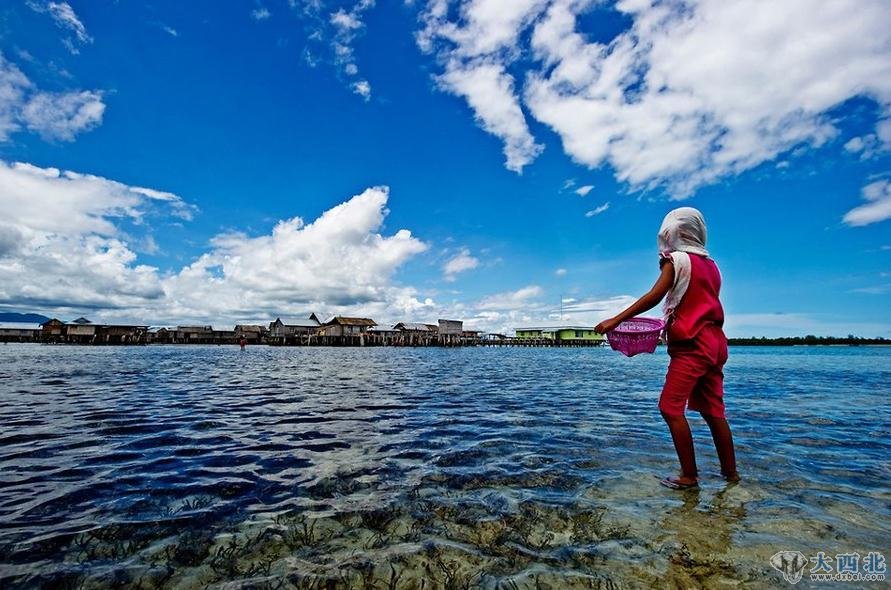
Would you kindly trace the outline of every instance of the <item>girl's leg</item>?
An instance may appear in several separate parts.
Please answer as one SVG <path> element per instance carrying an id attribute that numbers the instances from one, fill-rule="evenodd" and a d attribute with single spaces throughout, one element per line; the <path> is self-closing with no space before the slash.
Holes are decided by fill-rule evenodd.
<path id="1" fill-rule="evenodd" d="M 698 472 L 696 465 L 692 435 L 687 421 L 684 415 L 669 415 L 664 412 L 661 413 L 669 428 L 681 467 L 681 483 L 693 483 L 697 480 Z"/>
<path id="2" fill-rule="evenodd" d="M 722 475 L 729 481 L 738 481 L 739 477 L 736 465 L 735 453 L 731 431 L 728 423 L 726 419 L 702 414 L 702 416 L 709 426 L 720 462 Z"/>

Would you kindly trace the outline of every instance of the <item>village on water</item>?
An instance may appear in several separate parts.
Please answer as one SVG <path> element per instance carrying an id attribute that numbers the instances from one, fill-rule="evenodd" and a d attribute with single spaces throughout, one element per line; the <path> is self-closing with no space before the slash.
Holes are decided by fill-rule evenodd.
<path id="1" fill-rule="evenodd" d="M 463 321 L 441 319 L 435 324 L 401 322 L 391 326 L 380 326 L 371 318 L 336 316 L 323 323 L 314 312 L 302 318 L 288 319 L 278 318 L 268 324 L 240 324 L 231 329 L 217 329 L 210 325 L 155 326 L 102 323 L 95 323 L 83 317 L 66 322 L 55 318 L 41 323 L 0 322 L 0 342 L 32 342 L 54 344 L 115 345 L 168 344 L 225 344 L 291 346 L 467 346 L 490 345 L 545 346 L 599 346 L 605 342 L 605 337 L 595 332 L 591 326 L 520 327 L 515 329 L 515 336 L 464 329 Z"/>

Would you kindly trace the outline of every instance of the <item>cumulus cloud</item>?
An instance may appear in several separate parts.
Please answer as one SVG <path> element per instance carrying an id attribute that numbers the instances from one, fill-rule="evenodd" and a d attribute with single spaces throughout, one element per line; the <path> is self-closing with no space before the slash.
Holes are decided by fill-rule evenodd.
<path id="1" fill-rule="evenodd" d="M 506 152 L 534 144 L 522 109 L 558 133 L 564 149 L 576 162 L 592 167 L 610 165 L 618 178 L 635 188 L 666 187 L 676 196 L 684 196 L 701 186 L 747 170 L 799 146 L 820 146 L 837 133 L 829 112 L 852 97 L 862 96 L 875 100 L 886 117 L 891 114 L 891 28 L 886 27 L 891 11 L 884 0 L 811 1 L 798 0 L 770 3 L 748 0 L 621 1 L 615 7 L 632 25 L 607 43 L 590 39 L 579 23 L 581 15 L 605 8 L 593 0 L 523 0 L 507 4 L 488 0 L 430 1 L 423 13 L 419 47 L 438 56 L 445 78 L 458 71 L 457 81 L 484 79 L 490 83 L 457 87 L 447 81 L 443 87 L 466 98 L 482 127 L 504 140 Z M 508 167 L 517 171 L 534 159 L 535 149 L 508 159 Z M 891 133 L 891 123 L 885 118 L 875 132 L 884 142 Z M 514 88 L 509 72 L 523 71 L 522 88 Z M 511 112 L 510 125 L 496 115 Z"/>
<path id="2" fill-rule="evenodd" d="M 36 12 L 49 14 L 56 26 L 74 35 L 63 39 L 63 43 L 72 54 L 79 54 L 79 45 L 92 43 L 93 39 L 87 32 L 86 28 L 70 5 L 66 2 L 43 2 L 36 0 L 29 0 L 28 6 Z"/>
<path id="3" fill-rule="evenodd" d="M 471 255 L 470 249 L 462 248 L 456 255 L 447 260 L 443 267 L 444 276 L 447 281 L 454 281 L 457 275 L 463 272 L 477 268 L 480 263 L 479 259 Z"/>
<path id="4" fill-rule="evenodd" d="M 846 213 L 843 218 L 844 223 L 850 226 L 864 226 L 891 218 L 891 181 L 884 179 L 870 183 L 862 188 L 861 194 L 867 203 L 854 208 Z"/>
<path id="5" fill-rule="evenodd" d="M 0 54 L 0 141 L 6 141 L 14 133 L 24 128 L 36 133 L 45 139 L 71 141 L 80 133 L 91 130 L 101 124 L 105 108 L 102 93 L 98 91 L 47 92 L 39 90 L 18 67 Z"/>
<path id="6" fill-rule="evenodd" d="M 0 289 L 0 302 L 47 307 L 65 304 L 86 307 L 122 307 L 157 300 L 164 295 L 155 268 L 136 263 L 136 255 L 126 244 L 127 236 L 120 226 L 123 220 L 139 225 L 159 207 L 167 211 L 184 211 L 191 207 L 171 193 L 157 193 L 95 176 L 19 163 L 0 162 L 0 208 L 4 213 L 0 226 Z"/>
<path id="7" fill-rule="evenodd" d="M 172 192 L 130 185 L 97 176 L 19 163 L 0 163 L 0 261 L 0 305 L 50 310 L 59 309 L 96 310 L 94 316 L 152 321 L 224 321 L 300 313 L 310 308 L 323 314 L 352 313 L 381 317 L 408 317 L 433 309 L 434 301 L 419 295 L 416 289 L 395 283 L 394 274 L 406 261 L 428 248 L 406 228 L 384 236 L 380 231 L 387 213 L 388 188 L 373 187 L 330 209 L 309 224 L 299 217 L 279 221 L 268 235 L 250 236 L 236 232 L 215 236 L 208 250 L 184 267 L 166 272 L 139 262 L 136 251 L 158 251 L 150 227 L 155 220 L 190 219 L 195 208 Z"/>
<path id="8" fill-rule="evenodd" d="M 394 272 L 409 259 L 427 249 L 427 245 L 413 236 L 409 230 L 403 229 L 390 236 L 383 236 L 379 232 L 384 220 L 389 192 L 386 187 L 371 188 L 326 212 L 308 225 L 299 217 L 280 221 L 268 235 L 253 237 L 240 234 L 225 234 L 214 238 L 212 249 L 175 275 L 165 279 L 164 284 L 173 315 L 180 317 L 200 312 L 209 317 L 228 317 L 275 313 L 292 313 L 309 308 L 331 313 L 349 310 L 360 310 L 364 313 L 382 313 L 390 309 L 409 311 L 423 307 L 428 303 L 415 298 L 416 292 L 413 288 L 395 286 L 392 281 Z"/>
<path id="9" fill-rule="evenodd" d="M 563 268 L 559 268 L 555 270 L 554 274 L 559 277 L 567 276 L 566 275 L 568 271 L 566 270 L 568 269 Z"/>

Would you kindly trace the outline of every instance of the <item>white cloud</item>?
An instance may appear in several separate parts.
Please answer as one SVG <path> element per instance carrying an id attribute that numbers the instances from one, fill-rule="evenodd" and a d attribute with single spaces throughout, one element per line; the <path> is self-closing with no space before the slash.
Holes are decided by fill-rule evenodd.
<path id="1" fill-rule="evenodd" d="M 580 196 L 584 197 L 588 195 L 593 188 L 594 188 L 593 185 L 584 185 L 575 190 L 574 192 Z"/>
<path id="2" fill-rule="evenodd" d="M 861 195 L 868 202 L 849 211 L 844 215 L 843 222 L 850 226 L 862 226 L 882 221 L 891 218 L 891 181 L 884 179 L 870 183 L 862 188 Z"/>
<path id="3" fill-rule="evenodd" d="M 529 22 L 545 3 L 541 0 L 518 0 L 508 3 L 491 0 L 472 0 L 461 4 L 461 24 L 448 20 L 448 3 L 442 0 L 431 0 L 423 16 L 425 26 L 418 36 L 419 47 L 428 52 L 436 51 L 446 70 L 437 79 L 441 88 L 466 100 L 481 127 L 503 141 L 507 168 L 519 173 L 542 152 L 543 146 L 535 142 L 527 123 L 515 89 L 515 80 L 506 70 L 507 61 L 503 54 L 515 52 L 519 30 Z"/>
<path id="4" fill-rule="evenodd" d="M 462 248 L 457 254 L 448 260 L 443 266 L 443 272 L 447 281 L 455 281 L 456 275 L 466 271 L 474 269 L 478 267 L 480 263 L 479 259 L 471 255 L 470 249 Z"/>
<path id="5" fill-rule="evenodd" d="M 863 136 L 853 137 L 843 145 L 844 149 L 850 153 L 859 154 L 862 160 L 870 159 L 879 153 L 884 148 L 891 147 L 891 143 L 884 147 L 876 134 L 869 133 Z"/>
<path id="6" fill-rule="evenodd" d="M 192 207 L 171 193 L 130 186 L 100 177 L 51 168 L 42 168 L 25 163 L 8 163 L 0 161 L 0 208 L 4 213 L 3 222 L 16 226 L 21 230 L 58 235 L 84 235 L 93 234 L 105 237 L 119 237 L 121 233 L 114 220 L 124 218 L 139 221 L 147 214 L 153 205 L 163 205 L 181 218 L 190 215 Z"/>
<path id="7" fill-rule="evenodd" d="M 543 146 L 535 142 L 528 128 L 526 121 L 514 92 L 514 80 L 501 65 L 494 63 L 475 63 L 468 65 L 455 60 L 450 62 L 445 73 L 438 78 L 440 85 L 449 91 L 466 99 L 483 129 L 503 140 L 507 169 L 519 172 L 542 152 Z"/>
<path id="8" fill-rule="evenodd" d="M 576 18 L 567 5 L 555 3 L 533 34 L 533 45 L 541 59 L 553 66 L 549 72 L 533 74 L 526 93 L 532 112 L 561 135 L 568 152 L 578 161 L 593 166 L 608 162 L 615 168 L 619 178 L 639 187 L 667 182 L 681 195 L 703 184 L 750 168 L 800 143 L 821 144 L 836 132 L 824 116 L 827 110 L 854 96 L 866 94 L 883 101 L 891 100 L 891 82 L 883 81 L 891 72 L 887 28 L 877 23 L 887 17 L 887 5 L 881 2 L 823 3 L 818 11 L 807 1 L 764 4 L 742 0 L 732 2 L 704 0 L 686 4 L 687 11 L 669 10 L 666 5 L 624 4 L 619 8 L 635 20 L 632 29 L 607 46 L 588 43 L 576 30 Z"/>
<path id="9" fill-rule="evenodd" d="M 559 268 L 555 270 L 554 274 L 559 277 L 561 277 L 566 276 L 568 271 L 564 268 Z"/>
<path id="10" fill-rule="evenodd" d="M 82 43 L 92 43 L 93 39 L 89 36 L 84 25 L 79 19 L 70 5 L 66 2 L 48 2 L 47 7 L 52 17 L 60 27 L 66 28 L 73 32 L 77 38 Z"/>
<path id="11" fill-rule="evenodd" d="M 151 224 L 189 218 L 195 209 L 171 192 L 125 184 L 100 177 L 27 164 L 0 163 L 0 265 L 0 305 L 48 311 L 63 309 L 88 311 L 97 317 L 124 318 L 145 322 L 220 321 L 293 314 L 311 309 L 324 314 L 353 313 L 377 317 L 409 317 L 435 309 L 432 299 L 419 296 L 416 289 L 395 283 L 393 275 L 406 261 L 428 248 L 405 228 L 390 235 L 381 235 L 389 193 L 385 187 L 374 187 L 330 209 L 309 224 L 297 217 L 278 222 L 269 234 L 257 236 L 232 233 L 215 236 L 209 250 L 181 269 L 165 272 L 139 262 L 136 251 L 158 252 Z"/>
<path id="12" fill-rule="evenodd" d="M 678 0 L 674 2 L 623 1 L 616 6 L 633 24 L 607 44 L 592 41 L 579 24 L 580 15 L 603 6 L 593 0 L 524 0 L 506 5 L 494 0 L 463 0 L 455 11 L 447 0 L 429 0 L 417 40 L 422 49 L 437 53 L 445 75 L 459 71 L 459 80 L 496 79 L 514 74 L 524 82 L 520 91 L 503 82 L 494 93 L 492 83 L 456 89 L 446 83 L 445 88 L 466 98 L 483 127 L 504 140 L 506 152 L 522 138 L 522 145 L 536 145 L 525 123 L 522 108 L 560 135 L 564 150 L 577 162 L 592 167 L 610 164 L 618 178 L 636 188 L 663 186 L 683 197 L 702 185 L 748 170 L 797 146 L 819 146 L 838 133 L 828 112 L 852 97 L 874 98 L 886 116 L 891 115 L 891 7 L 883 0 L 812 1 L 800 0 L 766 3 L 755 0 Z M 508 167 L 518 170 L 534 158 L 534 151 L 508 161 Z M 884 141 L 891 137 L 891 119 L 884 119 L 875 134 Z M 513 113 L 510 126 L 496 125 L 490 113 Z"/>
<path id="13" fill-rule="evenodd" d="M 592 210 L 590 210 L 585 213 L 585 216 L 589 218 L 600 214 L 608 210 L 610 206 L 610 202 L 606 202 Z"/>
<path id="14" fill-rule="evenodd" d="M 453 53 L 462 58 L 475 58 L 517 51 L 517 38 L 521 30 L 526 27 L 547 4 L 546 0 L 517 0 L 507 3 L 497 0 L 471 0 L 460 2 L 460 15 L 457 22 L 448 19 L 449 2 L 445 0 L 432 0 L 428 5 L 423 16 L 425 26 L 418 36 L 418 42 L 423 50 L 431 51 L 437 43 L 442 42 L 454 49 Z"/>
<path id="15" fill-rule="evenodd" d="M 363 24 L 358 15 L 351 12 L 348 12 L 341 8 L 336 12 L 331 15 L 330 20 L 335 27 L 343 31 L 352 31 L 357 30 L 363 27 Z"/>
<path id="16" fill-rule="evenodd" d="M 251 18 L 256 21 L 261 21 L 266 20 L 271 17 L 271 12 L 265 7 L 262 6 L 251 11 Z"/>
<path id="17" fill-rule="evenodd" d="M 28 129 L 37 133 L 46 139 L 57 139 L 67 141 L 73 141 L 78 133 L 91 130 L 101 124 L 105 108 L 101 93 L 92 91 L 82 91 L 78 92 L 54 93 L 41 92 L 34 94 L 22 109 L 21 117 Z"/>
<path id="18" fill-rule="evenodd" d="M 359 74 L 359 68 L 356 62 L 355 51 L 353 45 L 356 39 L 364 29 L 363 16 L 367 11 L 375 6 L 375 0 L 361 0 L 348 9 L 340 8 L 328 16 L 327 23 L 332 32 L 330 42 L 334 63 L 343 75 L 350 79 L 349 86 L 354 93 L 360 96 L 367 102 L 371 96 L 371 85 L 366 79 L 355 79 Z M 323 41 L 327 36 L 323 30 L 323 23 L 319 23 L 319 27 L 311 37 L 314 41 Z M 307 50 L 305 57 L 312 66 L 316 61 L 315 56 Z M 322 7 L 320 6 L 309 9 L 312 14 L 320 12 Z"/>
<path id="19" fill-rule="evenodd" d="M 163 30 L 171 36 L 174 37 L 178 37 L 178 31 L 175 29 L 167 25 L 161 25 L 162 30 Z"/>
<path id="20" fill-rule="evenodd" d="M 172 211 L 189 209 L 189 205 L 170 193 L 157 193 L 164 198 L 157 198 L 148 191 L 99 177 L 33 166 L 29 164 L 0 162 L 0 208 L 4 213 L 0 226 L 0 235 L 5 236 L 0 258 L 0 301 L 48 307 L 66 304 L 88 307 L 120 307 L 158 300 L 163 294 L 156 269 L 136 263 L 136 254 L 126 245 L 127 236 L 120 226 L 123 221 L 145 225 L 145 219 L 159 210 Z"/>
<path id="21" fill-rule="evenodd" d="M 73 34 L 74 38 L 68 37 L 62 41 L 72 54 L 79 53 L 78 45 L 93 43 L 93 38 L 88 34 L 85 26 L 80 20 L 70 5 L 66 2 L 41 2 L 38 0 L 29 0 L 28 5 L 32 10 L 41 13 L 48 13 L 59 28 L 66 30 Z"/>
<path id="22" fill-rule="evenodd" d="M 867 138 L 861 137 L 855 137 L 851 139 L 847 142 L 843 146 L 846 151 L 853 153 L 857 153 L 863 150 L 865 145 L 865 139 L 868 139 L 868 135 Z M 873 138 L 876 136 L 872 136 Z"/>
<path id="23" fill-rule="evenodd" d="M 354 93 L 362 97 L 366 101 L 370 100 L 371 94 L 371 88 L 370 83 L 366 80 L 360 80 L 353 83 L 351 87 Z"/>
<path id="24" fill-rule="evenodd" d="M 75 91 L 55 93 L 40 91 L 15 64 L 6 60 L 0 53 L 0 142 L 8 140 L 11 135 L 24 127 L 39 134 L 46 139 L 72 141 L 77 134 L 90 130 L 101 124 L 105 108 L 102 93 L 97 91 Z"/>
<path id="25" fill-rule="evenodd" d="M 20 128 L 22 110 L 27 102 L 27 96 L 33 86 L 26 76 L 13 64 L 6 60 L 0 53 L 0 141 L 6 141 L 9 136 Z"/>
<path id="26" fill-rule="evenodd" d="M 371 188 L 326 212 L 310 224 L 297 217 L 279 222 L 270 234 L 254 237 L 237 234 L 220 235 L 213 240 L 213 249 L 176 274 L 163 280 L 172 315 L 178 317 L 199 313 L 211 318 L 296 312 L 305 309 L 314 309 L 327 313 L 352 310 L 370 314 L 423 308 L 426 304 L 416 298 L 414 288 L 393 286 L 392 275 L 408 259 L 426 250 L 427 246 L 403 229 L 388 237 L 378 233 L 383 223 L 389 193 L 386 187 Z"/>

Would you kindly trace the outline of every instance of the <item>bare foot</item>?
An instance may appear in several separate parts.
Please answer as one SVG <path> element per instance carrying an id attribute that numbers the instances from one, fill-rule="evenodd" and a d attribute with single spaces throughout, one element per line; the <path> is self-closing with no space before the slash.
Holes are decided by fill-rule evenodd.
<path id="1" fill-rule="evenodd" d="M 740 477 L 738 473 L 739 472 L 734 471 L 733 473 L 729 474 L 723 474 L 722 472 L 722 477 L 728 482 L 732 483 L 736 483 L 740 481 Z"/>

